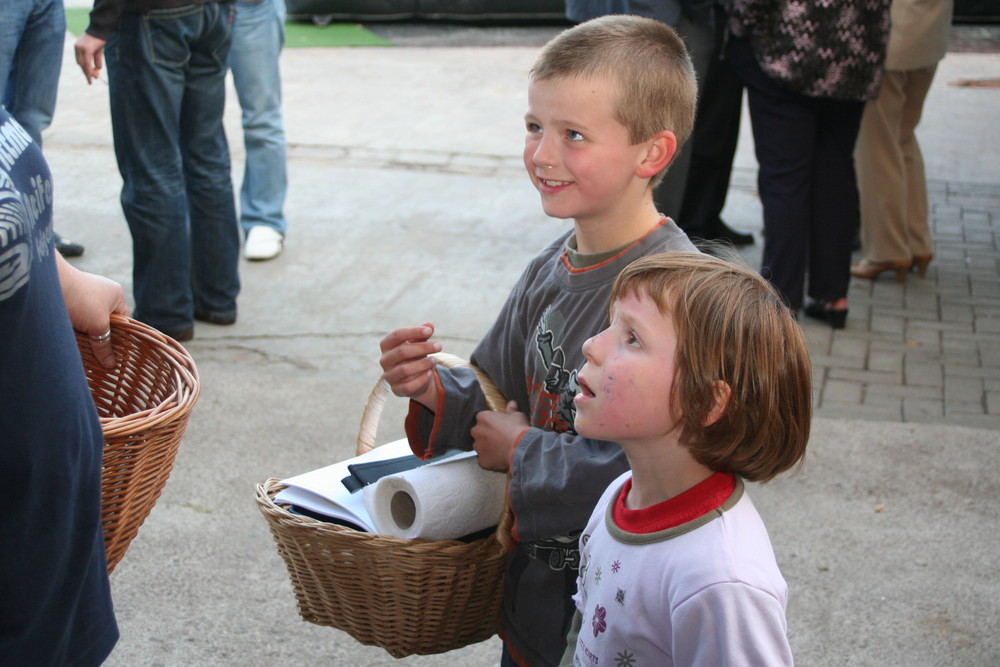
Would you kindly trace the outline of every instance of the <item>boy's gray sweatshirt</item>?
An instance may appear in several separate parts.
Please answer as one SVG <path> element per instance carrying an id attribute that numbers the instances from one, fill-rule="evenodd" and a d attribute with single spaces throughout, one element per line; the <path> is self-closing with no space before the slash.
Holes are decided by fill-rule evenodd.
<path id="1" fill-rule="evenodd" d="M 565 648 L 565 637 L 572 618 L 578 556 L 577 540 L 603 490 L 627 468 L 627 460 L 618 444 L 579 437 L 573 429 L 578 369 L 584 364 L 583 341 L 605 329 L 611 288 L 619 272 L 636 258 L 667 251 L 695 251 L 693 244 L 671 220 L 665 217 L 660 225 L 610 259 L 585 269 L 572 269 L 565 249 L 572 232 L 560 236 L 529 263 L 490 330 L 477 346 L 470 360 L 495 383 L 502 394 L 528 415 L 531 426 L 519 440 L 511 464 L 510 500 L 515 518 L 514 536 L 517 541 L 508 565 L 500 633 L 515 656 L 532 666 L 557 665 Z M 451 449 L 472 449 L 470 433 L 477 413 L 489 408 L 474 376 L 468 369 L 438 369 L 441 403 L 435 413 L 412 401 L 406 429 L 414 452 L 426 458 Z"/>

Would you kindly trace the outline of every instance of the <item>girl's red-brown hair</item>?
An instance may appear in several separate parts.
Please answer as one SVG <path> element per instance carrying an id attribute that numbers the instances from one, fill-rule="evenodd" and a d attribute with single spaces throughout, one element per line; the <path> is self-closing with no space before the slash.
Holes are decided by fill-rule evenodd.
<path id="1" fill-rule="evenodd" d="M 666 398 L 680 421 L 681 441 L 699 462 L 716 471 L 736 473 L 751 481 L 766 481 L 796 464 L 804 455 L 811 423 L 811 369 L 808 350 L 798 323 L 773 287 L 747 265 L 699 253 L 673 252 L 641 258 L 628 266 L 616 280 L 611 303 L 630 293 L 651 297 L 663 314 L 671 319 L 677 335 L 673 396 Z M 729 386 L 730 392 L 722 417 L 708 424 L 720 381 Z"/>

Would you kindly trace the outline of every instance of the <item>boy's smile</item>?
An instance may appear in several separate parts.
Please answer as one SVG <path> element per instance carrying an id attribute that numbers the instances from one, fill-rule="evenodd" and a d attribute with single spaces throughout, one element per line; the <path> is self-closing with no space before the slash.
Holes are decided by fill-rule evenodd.
<path id="1" fill-rule="evenodd" d="M 529 107 L 525 117 L 527 131 L 523 156 L 526 169 L 541 197 L 544 211 L 552 217 L 575 220 L 579 226 L 607 221 L 626 228 L 635 218 L 649 180 L 637 177 L 636 172 L 648 152 L 647 142 L 631 145 L 627 128 L 614 116 L 613 102 L 618 92 L 602 77 L 569 77 L 531 81 L 529 88 Z M 635 239 L 634 230 L 627 230 L 625 242 Z"/>

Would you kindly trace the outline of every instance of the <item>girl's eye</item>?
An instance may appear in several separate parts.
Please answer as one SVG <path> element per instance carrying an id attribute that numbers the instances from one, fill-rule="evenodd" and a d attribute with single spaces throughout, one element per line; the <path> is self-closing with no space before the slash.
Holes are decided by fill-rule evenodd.
<path id="1" fill-rule="evenodd" d="M 629 331 L 626 336 L 626 344 L 630 346 L 638 345 L 639 343 L 638 339 L 634 332 Z"/>
<path id="2" fill-rule="evenodd" d="M 570 141 L 583 141 L 584 138 L 582 134 L 576 131 L 572 130 L 567 130 L 566 134 L 566 138 Z"/>
<path id="3" fill-rule="evenodd" d="M 529 122 L 526 126 L 528 133 L 540 133 L 543 131 L 538 123 Z"/>

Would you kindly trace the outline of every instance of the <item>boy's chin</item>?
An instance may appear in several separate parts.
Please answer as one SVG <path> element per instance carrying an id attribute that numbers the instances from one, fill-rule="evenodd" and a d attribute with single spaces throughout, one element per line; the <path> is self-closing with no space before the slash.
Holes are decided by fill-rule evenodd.
<path id="1" fill-rule="evenodd" d="M 576 216 L 576 212 L 565 206 L 561 206 L 551 202 L 547 202 L 543 196 L 542 201 L 542 208 L 544 213 L 548 216 L 556 219 L 570 221 L 574 220 Z"/>

